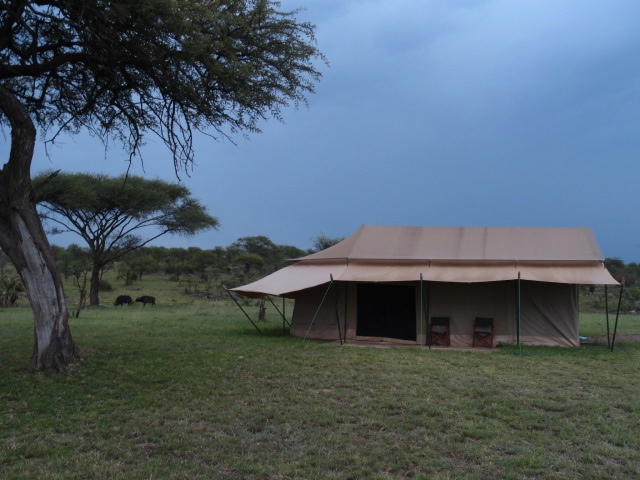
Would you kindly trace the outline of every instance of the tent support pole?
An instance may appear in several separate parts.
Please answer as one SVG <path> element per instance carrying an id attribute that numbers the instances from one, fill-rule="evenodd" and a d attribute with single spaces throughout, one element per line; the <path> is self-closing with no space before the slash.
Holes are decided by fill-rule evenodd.
<path id="1" fill-rule="evenodd" d="M 330 275 L 331 280 L 319 305 L 308 329 L 303 340 L 304 341 L 307 337 L 314 323 L 327 295 L 333 284 L 333 278 L 331 274 Z M 339 335 L 340 337 L 340 332 Z"/>
<path id="2" fill-rule="evenodd" d="M 237 300 L 225 286 L 223 284 L 223 287 L 230 297 L 245 315 L 254 327 L 258 332 L 258 333 L 262 334 L 261 330 L 258 327 L 253 321 Z"/>
<path id="3" fill-rule="evenodd" d="M 267 298 L 274 307 L 278 312 L 281 316 L 283 320 L 283 330 L 284 328 L 285 321 L 289 327 L 291 327 L 290 323 L 286 320 L 286 318 L 284 314 L 284 297 L 283 300 L 283 311 L 281 312 L 280 310 L 275 304 L 269 295 L 266 295 Z"/>
<path id="4" fill-rule="evenodd" d="M 427 331 L 426 340 L 428 345 L 429 351 L 431 348 L 431 336 L 430 331 L 431 331 L 430 327 L 431 323 L 430 316 L 430 287 L 431 283 L 427 282 L 426 300 L 424 303 L 423 310 L 427 320 Z"/>
<path id="5" fill-rule="evenodd" d="M 420 345 L 423 346 L 423 332 L 424 316 L 423 289 L 423 276 L 421 272 L 420 277 L 420 281 L 419 285 L 420 291 L 420 339 Z"/>
<path id="6" fill-rule="evenodd" d="M 334 294 L 334 302 L 336 319 L 338 328 L 338 332 L 340 341 L 340 345 L 343 345 L 343 339 L 341 331 L 339 317 L 338 298 L 337 289 L 334 284 L 333 292 Z M 334 282 L 332 274 L 330 274 L 331 282 L 332 285 Z"/>
<path id="7" fill-rule="evenodd" d="M 606 318 L 607 340 L 607 349 L 611 348 L 610 335 L 610 323 L 609 316 L 608 295 L 608 285 L 604 284 L 605 292 L 605 304 Z"/>
<path id="8" fill-rule="evenodd" d="M 610 351 L 613 352 L 614 346 L 617 330 L 619 316 L 621 305 L 621 300 L 622 296 L 625 286 L 625 280 L 626 279 L 622 278 L 620 284 L 620 290 L 617 310 L 613 333 L 611 342 Z"/>
<path id="9" fill-rule="evenodd" d="M 430 294 L 431 282 L 427 282 L 427 291 L 426 308 L 425 306 L 427 319 L 429 319 L 430 319 Z M 430 344 L 429 344 L 431 347 L 431 337 L 430 340 Z M 430 320 L 429 320 L 429 324 L 430 324 Z"/>
<path id="10" fill-rule="evenodd" d="M 343 337 L 346 344 L 346 336 L 347 328 L 348 316 L 349 294 L 349 283 L 345 283 L 345 298 L 344 319 L 344 324 Z"/>
<path id="11" fill-rule="evenodd" d="M 521 275 L 518 271 L 518 275 L 516 287 L 516 317 L 517 323 L 516 327 L 517 331 L 517 343 L 520 354 L 521 352 L 521 293 Z"/>

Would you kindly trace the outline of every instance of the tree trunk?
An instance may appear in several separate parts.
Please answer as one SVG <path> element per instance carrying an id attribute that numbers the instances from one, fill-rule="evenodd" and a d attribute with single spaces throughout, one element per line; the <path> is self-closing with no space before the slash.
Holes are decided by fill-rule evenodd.
<path id="1" fill-rule="evenodd" d="M 99 306 L 99 291 L 101 276 L 101 269 L 100 265 L 93 264 L 90 281 L 89 302 L 89 306 Z"/>
<path id="2" fill-rule="evenodd" d="M 0 247 L 13 263 L 23 282 L 34 315 L 34 346 L 30 367 L 35 370 L 52 370 L 61 371 L 75 359 L 76 351 L 68 323 L 69 316 L 61 280 L 52 252 L 32 199 L 30 169 L 34 148 L 36 131 L 34 125 L 25 109 L 10 92 L 0 86 L 0 110 L 9 120 L 11 128 L 11 147 L 9 159 L 0 171 Z"/>

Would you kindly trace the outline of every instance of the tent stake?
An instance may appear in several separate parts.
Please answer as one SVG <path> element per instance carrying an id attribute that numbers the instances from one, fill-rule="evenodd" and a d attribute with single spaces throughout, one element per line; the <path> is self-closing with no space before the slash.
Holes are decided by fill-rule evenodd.
<path id="1" fill-rule="evenodd" d="M 262 334 L 261 330 L 258 327 L 253 321 L 251 318 L 239 303 L 233 296 L 229 290 L 223 284 L 223 287 L 230 297 L 236 304 L 249 320 L 256 330 L 261 334 Z"/>
<path id="2" fill-rule="evenodd" d="M 624 289 L 625 281 L 624 276 L 621 280 L 620 285 L 620 291 L 617 310 L 613 334 L 612 338 L 611 343 L 610 351 L 613 352 L 614 346 L 617 330 L 619 315 L 621 306 L 621 302 L 622 294 Z"/>

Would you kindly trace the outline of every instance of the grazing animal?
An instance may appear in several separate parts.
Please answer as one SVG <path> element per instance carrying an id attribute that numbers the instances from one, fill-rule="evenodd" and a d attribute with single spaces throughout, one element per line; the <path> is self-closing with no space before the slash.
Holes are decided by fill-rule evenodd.
<path id="1" fill-rule="evenodd" d="M 148 303 L 152 305 L 155 305 L 155 297 L 151 296 L 143 296 L 139 297 L 134 301 L 143 303 L 143 306 L 146 306 L 147 302 Z"/>
<path id="2" fill-rule="evenodd" d="M 121 306 L 124 304 L 133 305 L 133 301 L 131 297 L 127 295 L 121 295 L 116 298 L 116 299 L 114 303 L 114 306 Z"/>

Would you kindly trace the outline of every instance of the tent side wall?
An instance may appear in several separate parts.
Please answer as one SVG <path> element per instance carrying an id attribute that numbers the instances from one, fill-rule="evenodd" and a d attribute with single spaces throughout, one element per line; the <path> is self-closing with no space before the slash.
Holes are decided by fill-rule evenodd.
<path id="1" fill-rule="evenodd" d="M 471 346 L 474 318 L 478 316 L 495 318 L 496 343 L 513 344 L 517 343 L 516 310 L 516 293 L 517 283 L 513 281 L 498 282 L 466 283 L 435 282 L 423 283 L 423 297 L 430 316 L 447 316 L 451 318 L 451 346 L 466 347 Z M 551 345 L 578 346 L 578 300 L 577 285 L 521 281 L 521 343 L 531 345 Z M 334 340 L 340 339 L 337 316 L 344 335 L 346 318 L 346 339 L 356 339 L 357 299 L 357 282 L 334 282 L 329 290 L 327 284 L 296 292 L 291 329 L 291 333 L 295 337 Z M 427 318 L 420 313 L 419 295 L 419 283 L 416 283 L 416 335 L 418 344 L 426 344 Z M 420 318 L 424 318 L 424 325 L 420 326 Z"/>
<path id="2" fill-rule="evenodd" d="M 430 316 L 449 316 L 451 320 L 451 345 L 459 347 L 472 345 L 473 324 L 475 317 L 494 317 L 495 333 L 495 343 L 517 344 L 516 293 L 517 281 L 501 282 L 471 283 L 470 284 L 433 282 L 430 286 Z M 577 285 L 540 282 L 521 281 L 521 323 L 520 344 L 533 345 L 579 346 Z"/>
<path id="3" fill-rule="evenodd" d="M 355 297 L 355 284 L 340 282 L 334 282 L 329 289 L 329 284 L 324 284 L 294 293 L 295 303 L 292 317 L 290 333 L 294 336 L 302 338 L 333 340 L 340 339 L 336 314 L 339 319 L 340 328 L 344 334 L 345 327 L 344 323 L 347 318 L 347 338 L 351 339 L 355 338 L 355 318 L 356 304 L 350 300 Z"/>
<path id="4" fill-rule="evenodd" d="M 539 282 L 522 282 L 521 307 L 522 312 L 521 329 L 521 344 L 540 345 L 579 346 L 579 311 L 578 286 L 570 284 L 558 284 Z"/>
<path id="5" fill-rule="evenodd" d="M 455 283 L 433 282 L 430 284 L 429 307 L 430 316 L 446 316 L 451 318 L 451 345 L 457 347 L 470 347 L 472 343 L 473 326 L 475 317 L 489 317 L 494 319 L 495 335 L 496 335 L 494 343 L 512 343 L 515 339 L 515 293 L 514 282 Z"/>

